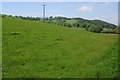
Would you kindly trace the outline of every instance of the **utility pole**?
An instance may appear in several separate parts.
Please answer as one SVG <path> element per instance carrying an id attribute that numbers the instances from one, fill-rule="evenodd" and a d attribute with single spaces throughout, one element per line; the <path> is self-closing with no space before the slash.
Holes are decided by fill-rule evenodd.
<path id="1" fill-rule="evenodd" d="M 45 20 L 45 6 L 47 5 L 43 5 L 43 20 Z"/>

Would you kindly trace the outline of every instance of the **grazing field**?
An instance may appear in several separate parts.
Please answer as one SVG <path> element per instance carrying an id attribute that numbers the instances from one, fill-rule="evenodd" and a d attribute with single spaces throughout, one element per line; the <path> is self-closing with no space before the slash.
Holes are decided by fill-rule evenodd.
<path id="1" fill-rule="evenodd" d="M 73 24 L 79 22 L 76 20 L 66 20 L 67 23 Z"/>
<path id="2" fill-rule="evenodd" d="M 117 58 L 118 50 L 117 35 L 115 34 L 104 34 L 88 32 L 86 30 L 78 28 L 69 28 L 56 25 L 52 24 L 48 24 L 43 22 L 37 21 L 29 21 L 20 19 L 5 17 L 1 20 L 3 20 L 3 27 L 2 25 L 3 32 L 2 36 L 3 40 L 2 45 L 3 55 L 2 53 L 3 61 L 3 78 L 113 78 L 117 77 Z"/>

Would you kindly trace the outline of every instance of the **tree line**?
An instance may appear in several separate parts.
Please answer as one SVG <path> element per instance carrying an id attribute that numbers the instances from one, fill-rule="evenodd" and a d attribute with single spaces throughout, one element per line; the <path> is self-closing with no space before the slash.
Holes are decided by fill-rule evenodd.
<path id="1" fill-rule="evenodd" d="M 2 15 L 1 13 L 2 17 L 7 17 L 5 16 L 9 17 L 18 18 L 26 20 L 27 20 L 42 21 L 47 23 L 52 24 L 60 25 L 65 27 L 69 27 L 82 28 L 86 29 L 88 31 L 98 33 L 115 33 L 120 34 L 120 27 L 117 26 L 113 24 L 100 20 L 88 20 L 81 18 L 76 17 L 78 18 L 69 18 L 60 16 L 54 17 L 53 16 L 47 17 L 44 19 L 40 17 L 34 17 L 26 16 L 28 17 L 20 16 L 15 16 L 3 14 Z M 72 23 L 71 23 L 67 21 L 72 21 L 73 20 L 77 21 Z"/>

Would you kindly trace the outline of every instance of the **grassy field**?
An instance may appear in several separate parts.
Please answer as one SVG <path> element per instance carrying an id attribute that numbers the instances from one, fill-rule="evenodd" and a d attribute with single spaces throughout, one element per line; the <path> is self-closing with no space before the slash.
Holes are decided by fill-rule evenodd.
<path id="1" fill-rule="evenodd" d="M 43 22 L 35 21 L 29 21 L 18 19 L 5 17 L 5 18 L 1 19 L 3 20 L 3 35 L 2 33 L 3 43 L 2 47 L 3 53 L 2 55 L 3 59 L 3 78 L 55 78 L 115 78 L 117 75 L 117 58 L 118 50 L 117 35 L 113 34 L 100 34 L 96 33 L 88 32 L 86 30 L 78 28 L 69 28 L 56 25 L 52 24 L 48 24 Z"/>
<path id="2" fill-rule="evenodd" d="M 66 20 L 66 24 L 67 23 L 73 24 L 79 22 L 76 20 Z"/>
<path id="3" fill-rule="evenodd" d="M 0 79 L 2 79 L 2 44 L 0 44 Z M 0 17 L 0 43 L 2 43 L 2 17 Z"/>

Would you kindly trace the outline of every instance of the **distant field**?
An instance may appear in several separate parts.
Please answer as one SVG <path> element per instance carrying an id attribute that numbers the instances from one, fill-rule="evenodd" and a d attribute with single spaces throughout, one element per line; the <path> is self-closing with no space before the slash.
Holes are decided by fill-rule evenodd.
<path id="1" fill-rule="evenodd" d="M 76 20 L 66 20 L 66 23 L 73 24 L 79 22 Z M 52 22 L 57 24 L 58 22 L 56 20 L 52 20 L 54 21 Z"/>
<path id="2" fill-rule="evenodd" d="M 73 24 L 79 22 L 76 20 L 66 20 L 67 23 Z"/>
<path id="3" fill-rule="evenodd" d="M 113 78 L 117 77 L 117 58 L 118 50 L 117 35 L 115 34 L 101 34 L 89 32 L 85 30 L 78 28 L 72 28 L 62 27 L 57 25 L 44 23 L 45 22 L 33 21 L 29 21 L 18 19 L 5 17 L 5 18 L 1 19 L 3 20 L 3 27 L 2 25 L 3 31 L 2 37 L 3 39 L 2 45 L 3 55 L 2 53 L 3 61 L 3 78 Z"/>

